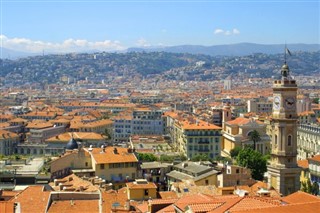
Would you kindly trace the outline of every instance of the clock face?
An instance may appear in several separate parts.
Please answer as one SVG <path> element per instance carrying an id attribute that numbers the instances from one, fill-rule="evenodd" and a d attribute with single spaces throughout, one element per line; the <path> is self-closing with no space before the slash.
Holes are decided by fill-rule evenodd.
<path id="1" fill-rule="evenodd" d="M 289 97 L 285 99 L 285 104 L 286 108 L 287 108 L 291 109 L 295 107 L 295 98 L 293 97 Z"/>
<path id="2" fill-rule="evenodd" d="M 275 97 L 274 98 L 273 104 L 274 108 L 275 109 L 279 109 L 280 107 L 280 98 L 281 97 L 277 96 Z"/>

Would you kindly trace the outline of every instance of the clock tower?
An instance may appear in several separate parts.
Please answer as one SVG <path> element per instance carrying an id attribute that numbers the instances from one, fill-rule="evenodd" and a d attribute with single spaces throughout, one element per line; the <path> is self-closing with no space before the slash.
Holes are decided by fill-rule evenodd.
<path id="1" fill-rule="evenodd" d="M 268 166 L 268 183 L 269 187 L 272 187 L 283 195 L 287 195 L 297 191 L 300 189 L 300 169 L 297 165 L 297 111 L 296 106 L 297 90 L 298 88 L 295 80 L 290 77 L 289 68 L 285 62 L 281 69 L 281 79 L 273 81 L 273 103 L 272 120 L 271 124 L 272 126 L 271 159 Z"/>

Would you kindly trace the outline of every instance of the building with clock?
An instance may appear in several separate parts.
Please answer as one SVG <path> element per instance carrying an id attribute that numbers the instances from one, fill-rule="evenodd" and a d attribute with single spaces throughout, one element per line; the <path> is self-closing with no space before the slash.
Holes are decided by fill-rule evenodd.
<path id="1" fill-rule="evenodd" d="M 268 166 L 268 183 L 269 187 L 272 187 L 278 191 L 283 195 L 287 195 L 299 190 L 300 186 L 299 175 L 300 177 L 300 169 L 297 165 L 297 119 L 298 119 L 296 103 L 297 95 L 297 90 L 298 88 L 295 80 L 290 77 L 289 68 L 285 62 L 281 69 L 281 79 L 273 81 L 273 108 L 271 124 L 272 131 L 271 154 L 271 159 Z"/>

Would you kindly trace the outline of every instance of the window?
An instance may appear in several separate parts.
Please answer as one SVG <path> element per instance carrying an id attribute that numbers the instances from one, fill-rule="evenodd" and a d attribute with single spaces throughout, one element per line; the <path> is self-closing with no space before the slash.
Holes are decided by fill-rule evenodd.
<path id="1" fill-rule="evenodd" d="M 288 135 L 288 141 L 287 139 L 288 145 L 289 146 L 291 146 L 292 142 L 292 136 L 290 135 Z"/>
<path id="2" fill-rule="evenodd" d="M 205 184 L 208 185 L 209 185 L 209 180 L 205 180 Z"/>
<path id="3" fill-rule="evenodd" d="M 85 166 L 88 167 L 88 162 L 85 162 Z"/>
<path id="4" fill-rule="evenodd" d="M 236 173 L 238 174 L 239 173 L 239 169 L 236 169 Z"/>
<path id="5" fill-rule="evenodd" d="M 147 196 L 149 195 L 149 190 L 147 189 L 144 190 L 144 195 Z"/>
<path id="6" fill-rule="evenodd" d="M 103 170 L 105 165 L 104 164 L 100 164 L 100 169 Z"/>

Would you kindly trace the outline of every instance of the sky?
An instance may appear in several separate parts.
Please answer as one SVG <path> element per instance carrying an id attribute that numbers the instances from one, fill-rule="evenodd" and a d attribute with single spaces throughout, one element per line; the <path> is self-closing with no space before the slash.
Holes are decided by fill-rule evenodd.
<path id="1" fill-rule="evenodd" d="M 207 46 L 245 42 L 264 44 L 305 43 L 310 44 L 320 44 L 320 0 L 201 0 L 117 0 L 0 0 L 0 43 L 1 47 L 24 52 L 68 52 L 92 50 L 107 51 L 123 50 L 130 47 L 169 46 L 190 44 Z"/>

